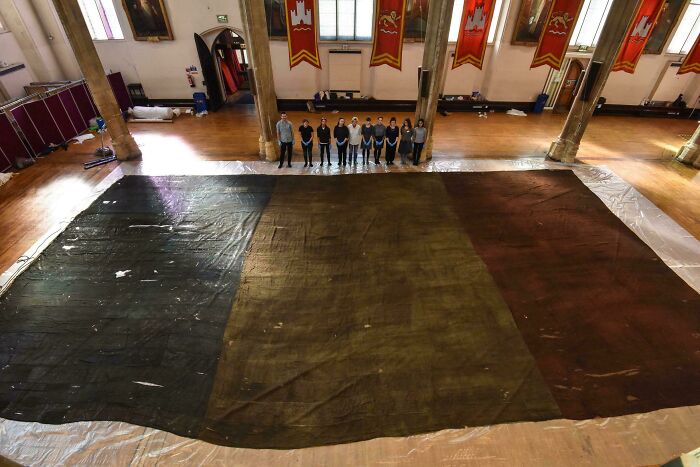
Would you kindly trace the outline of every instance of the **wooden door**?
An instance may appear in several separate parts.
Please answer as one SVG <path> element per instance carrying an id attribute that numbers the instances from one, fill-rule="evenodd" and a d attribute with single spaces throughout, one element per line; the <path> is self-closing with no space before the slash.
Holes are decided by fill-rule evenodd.
<path id="1" fill-rule="evenodd" d="M 561 89 L 554 107 L 557 112 L 568 112 L 572 106 L 576 93 L 577 93 L 584 69 L 582 63 L 578 60 L 573 60 L 569 67 L 561 87 Z"/>

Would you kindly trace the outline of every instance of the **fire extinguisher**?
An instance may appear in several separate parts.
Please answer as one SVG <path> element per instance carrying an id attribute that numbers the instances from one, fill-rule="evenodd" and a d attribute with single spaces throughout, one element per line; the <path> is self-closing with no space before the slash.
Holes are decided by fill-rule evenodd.
<path id="1" fill-rule="evenodd" d="M 195 83 L 194 77 L 189 73 L 187 73 L 187 79 L 190 87 L 194 88 L 196 86 Z"/>

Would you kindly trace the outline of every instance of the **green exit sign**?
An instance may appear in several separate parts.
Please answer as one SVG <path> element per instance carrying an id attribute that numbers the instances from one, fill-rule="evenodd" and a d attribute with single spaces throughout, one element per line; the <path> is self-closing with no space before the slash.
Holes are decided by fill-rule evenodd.
<path id="1" fill-rule="evenodd" d="M 217 21 L 220 23 L 228 23 L 228 15 L 217 15 Z"/>

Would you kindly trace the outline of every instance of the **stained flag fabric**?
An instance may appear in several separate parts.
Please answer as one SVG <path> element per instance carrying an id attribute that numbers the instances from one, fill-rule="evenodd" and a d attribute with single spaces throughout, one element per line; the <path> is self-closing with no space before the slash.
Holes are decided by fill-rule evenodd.
<path id="1" fill-rule="evenodd" d="M 634 20 L 630 25 L 614 65 L 611 71 L 623 71 L 629 73 L 634 73 L 637 64 L 656 24 L 665 2 L 664 0 L 641 0 Z"/>
<path id="2" fill-rule="evenodd" d="M 682 64 L 677 73 L 678 74 L 683 74 L 692 72 L 696 73 L 700 73 L 700 36 L 698 36 L 693 47 L 690 51 L 686 56 Z"/>
<path id="3" fill-rule="evenodd" d="M 454 58 L 452 68 L 454 69 L 464 64 L 469 63 L 480 69 L 482 69 L 488 34 L 493 16 L 494 8 L 495 4 L 494 0 L 464 0 L 463 12 L 460 24 L 460 29 L 456 45 Z"/>
<path id="4" fill-rule="evenodd" d="M 406 0 L 376 0 L 376 14 L 373 43 L 372 58 L 371 56 L 370 66 L 374 66 L 387 65 L 397 69 L 401 70 L 405 15 Z"/>
<path id="5" fill-rule="evenodd" d="M 583 0 L 555 0 L 552 4 L 544 27 L 540 36 L 539 42 L 530 68 L 535 68 L 540 66 L 547 65 L 556 70 L 560 70 L 566 52 L 575 26 L 583 5 Z"/>
<path id="6" fill-rule="evenodd" d="M 316 0 L 285 0 L 290 67 L 290 69 L 303 62 L 306 62 L 315 67 L 321 69 L 318 47 L 317 26 L 317 16 Z"/>

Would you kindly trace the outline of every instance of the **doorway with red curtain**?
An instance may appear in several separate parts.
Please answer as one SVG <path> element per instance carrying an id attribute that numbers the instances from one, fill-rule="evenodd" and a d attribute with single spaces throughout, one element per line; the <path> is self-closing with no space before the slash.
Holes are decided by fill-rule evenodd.
<path id="1" fill-rule="evenodd" d="M 225 103 L 236 104 L 253 104 L 247 72 L 247 56 L 245 50 L 245 44 L 242 38 L 230 29 L 222 30 L 213 42 L 212 51 L 216 63 L 222 87 L 223 99 Z"/>

